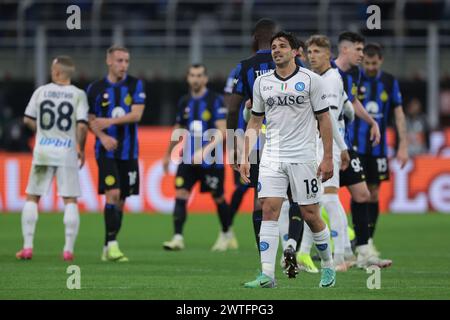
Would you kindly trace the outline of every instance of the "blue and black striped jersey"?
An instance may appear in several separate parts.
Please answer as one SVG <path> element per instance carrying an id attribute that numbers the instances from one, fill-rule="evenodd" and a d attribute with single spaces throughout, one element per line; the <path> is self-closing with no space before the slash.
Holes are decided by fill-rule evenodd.
<path id="1" fill-rule="evenodd" d="M 191 157 L 197 149 L 209 143 L 209 140 L 205 134 L 207 130 L 216 128 L 215 122 L 218 120 L 225 120 L 226 118 L 227 111 L 224 105 L 223 98 L 224 97 L 208 89 L 202 97 L 193 97 L 191 94 L 181 97 L 178 104 L 178 110 L 176 118 L 176 123 L 190 131 L 190 139 L 185 140 L 183 160 L 187 163 L 186 150 L 189 150 Z M 214 154 L 216 161 L 215 167 L 223 167 L 223 149 L 217 148 L 218 152 Z M 209 167 L 211 164 L 203 162 L 202 167 Z"/>
<path id="2" fill-rule="evenodd" d="M 89 106 L 89 113 L 99 117 L 110 118 L 119 117 L 131 112 L 132 105 L 141 104 L 145 104 L 145 97 L 144 85 L 142 81 L 127 74 L 124 79 L 116 83 L 111 83 L 106 77 L 90 84 L 87 89 L 87 94 Z M 106 151 L 98 138 L 96 138 L 95 149 L 96 158 L 104 157 L 125 160 L 138 159 L 138 144 L 137 123 L 130 123 L 122 125 L 115 125 L 105 129 L 105 133 L 118 140 L 118 146 L 116 150 L 112 151 Z"/>
<path id="3" fill-rule="evenodd" d="M 354 101 L 357 94 L 359 84 L 361 80 L 361 72 L 359 68 L 357 67 L 352 67 L 350 70 L 346 71 L 341 70 L 336 64 L 334 60 L 331 60 L 330 63 L 333 68 L 337 68 L 342 78 L 344 87 L 344 91 L 345 91 L 347 95 L 349 100 L 352 102 Z"/>
<path id="4" fill-rule="evenodd" d="M 238 75 L 239 66 L 235 66 L 237 67 L 233 68 L 228 77 L 226 83 L 224 90 L 224 94 L 229 94 L 233 93 L 233 89 L 234 87 L 237 83 L 239 74 Z M 239 108 L 239 112 L 238 123 L 237 129 L 241 129 L 245 131 L 246 129 L 246 123 L 243 116 L 243 111 L 245 107 L 245 100 L 243 100 Z"/>
<path id="5" fill-rule="evenodd" d="M 337 69 L 342 78 L 344 89 L 347 95 L 349 101 L 353 103 L 356 98 L 357 93 L 359 84 L 361 79 L 361 73 L 359 67 L 352 67 L 350 70 L 346 71 L 341 70 L 336 64 L 334 60 L 331 60 L 330 63 L 332 67 Z M 346 121 L 346 127 L 344 139 L 346 143 L 349 148 L 353 148 L 353 146 L 349 136 L 349 125 Z"/>
<path id="6" fill-rule="evenodd" d="M 387 141 L 386 132 L 388 121 L 393 109 L 402 106 L 402 98 L 398 82 L 392 74 L 380 71 L 376 77 L 369 77 L 362 72 L 361 81 L 358 90 L 358 98 L 361 102 L 366 110 L 377 122 L 379 126 L 381 135 L 380 144 L 373 147 L 370 138 L 370 126 L 365 122 L 358 118 L 348 127 L 349 139 L 353 146 L 354 150 L 360 154 L 376 157 L 383 157 L 387 156 Z"/>
<path id="7" fill-rule="evenodd" d="M 241 95 L 245 97 L 245 99 L 253 99 L 253 86 L 256 78 L 270 71 L 275 69 L 275 64 L 272 59 L 271 50 L 258 50 L 254 55 L 246 59 L 241 61 L 236 68 L 237 80 L 233 88 L 233 93 Z M 296 60 L 296 64 L 300 66 L 304 67 L 300 59 L 297 56 Z"/>

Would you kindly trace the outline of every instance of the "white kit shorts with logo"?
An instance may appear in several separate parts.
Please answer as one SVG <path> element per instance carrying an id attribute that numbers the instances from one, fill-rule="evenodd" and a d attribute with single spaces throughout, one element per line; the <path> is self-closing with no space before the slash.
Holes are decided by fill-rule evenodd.
<path id="1" fill-rule="evenodd" d="M 293 200 L 300 205 L 309 205 L 321 202 L 321 184 L 320 179 L 316 177 L 318 166 L 316 161 L 304 163 L 296 163 L 276 162 L 264 160 L 260 163 L 259 171 L 258 188 L 258 198 L 275 197 L 285 198 L 289 184 L 291 189 Z"/>
<path id="2" fill-rule="evenodd" d="M 32 165 L 30 172 L 29 180 L 25 194 L 42 196 L 46 194 L 50 187 L 54 176 L 56 176 L 58 195 L 62 197 L 81 197 L 81 190 L 79 181 L 78 168 L 76 167 L 49 166 L 41 165 Z"/>

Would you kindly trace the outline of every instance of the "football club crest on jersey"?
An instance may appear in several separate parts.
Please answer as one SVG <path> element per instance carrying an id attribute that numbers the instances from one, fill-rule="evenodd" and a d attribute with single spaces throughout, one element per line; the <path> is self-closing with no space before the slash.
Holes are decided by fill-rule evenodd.
<path id="1" fill-rule="evenodd" d="M 356 85 L 353 83 L 352 86 L 351 92 L 354 97 L 356 95 L 358 90 L 356 89 L 358 89 Z"/>
<path id="2" fill-rule="evenodd" d="M 295 89 L 300 92 L 304 90 L 305 86 L 306 85 L 302 82 L 299 82 L 295 84 Z"/>
<path id="3" fill-rule="evenodd" d="M 208 121 L 211 119 L 211 113 L 207 110 L 205 110 L 202 114 L 201 116 L 203 121 L 207 122 Z"/>
<path id="4" fill-rule="evenodd" d="M 129 93 L 128 93 L 124 100 L 124 103 L 128 106 L 130 106 L 132 102 L 132 98 Z"/>
<path id="5" fill-rule="evenodd" d="M 382 102 L 386 102 L 387 101 L 389 97 L 386 91 L 382 90 L 384 91 L 380 94 L 380 99 Z"/>

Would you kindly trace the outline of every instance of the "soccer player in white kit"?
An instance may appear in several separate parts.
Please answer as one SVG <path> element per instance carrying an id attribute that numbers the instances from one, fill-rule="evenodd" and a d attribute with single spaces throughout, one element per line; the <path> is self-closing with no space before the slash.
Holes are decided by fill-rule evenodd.
<path id="1" fill-rule="evenodd" d="M 81 192 L 78 173 L 78 167 L 82 167 L 84 163 L 84 152 L 87 132 L 88 108 L 86 95 L 83 91 L 71 84 L 71 77 L 75 70 L 75 66 L 71 58 L 67 56 L 58 56 L 53 61 L 51 68 L 51 74 L 52 82 L 42 86 L 35 90 L 25 111 L 24 120 L 25 124 L 36 133 L 36 140 L 33 152 L 33 159 L 26 191 L 26 201 L 22 213 L 22 230 L 24 241 L 23 249 L 16 253 L 16 259 L 31 260 L 33 253 L 33 243 L 35 228 L 38 218 L 38 204 L 40 197 L 46 194 L 55 176 L 56 178 L 58 194 L 63 198 L 65 206 L 64 214 L 65 234 L 65 245 L 63 251 L 63 259 L 71 262 L 74 258 L 74 247 L 79 227 L 79 215 L 77 203 L 77 197 L 81 196 Z"/>
<path id="2" fill-rule="evenodd" d="M 257 133 L 266 117 L 266 142 L 261 160 L 258 184 L 258 195 L 262 202 L 263 216 L 260 233 L 260 245 L 262 272 L 255 280 L 243 284 L 248 288 L 272 288 L 276 286 L 275 277 L 275 263 L 279 240 L 278 218 L 289 184 L 292 191 L 293 200 L 299 204 L 304 219 L 313 232 L 313 238 L 322 261 L 322 271 L 320 287 L 334 287 L 336 275 L 330 249 L 330 232 L 320 216 L 319 207 L 321 195 L 321 182 L 328 180 L 333 174 L 332 143 L 332 125 L 330 119 L 323 81 L 318 75 L 304 68 L 296 66 L 294 59 L 297 53 L 297 40 L 291 33 L 279 32 L 271 40 L 271 51 L 276 69 L 257 78 L 253 88 L 253 105 L 252 114 L 246 130 L 246 147 L 240 167 L 241 176 L 245 182 L 249 182 L 249 170 L 250 166 L 248 156 L 256 140 Z M 317 162 L 316 117 L 318 121 L 324 147 L 324 158 L 318 167 Z"/>
<path id="3" fill-rule="evenodd" d="M 334 139 L 333 154 L 334 172 L 333 177 L 323 184 L 324 190 L 322 197 L 322 204 L 327 211 L 330 221 L 331 235 L 334 240 L 334 259 L 336 271 L 346 271 L 348 267 L 344 258 L 345 254 L 352 255 L 351 247 L 347 231 L 347 218 L 343 207 L 339 199 L 338 192 L 340 187 L 339 170 L 344 170 L 347 168 L 341 166 L 342 163 L 341 158 L 346 158 L 347 164 L 350 159 L 347 146 L 344 141 L 345 129 L 345 123 L 343 117 L 346 110 L 350 110 L 350 115 L 353 110 L 352 104 L 350 103 L 344 90 L 342 79 L 339 73 L 336 69 L 331 67 L 330 61 L 331 55 L 331 45 L 330 41 L 326 36 L 320 35 L 314 35 L 309 38 L 306 43 L 307 47 L 307 54 L 312 70 L 318 74 L 325 80 L 326 86 L 325 92 L 330 108 L 331 115 L 334 119 L 339 131 L 339 140 Z M 305 226 L 304 236 L 300 250 L 300 255 L 305 254 L 309 255 L 312 243 L 311 231 Z M 318 159 L 320 159 L 323 151 L 319 142 L 319 155 Z"/>

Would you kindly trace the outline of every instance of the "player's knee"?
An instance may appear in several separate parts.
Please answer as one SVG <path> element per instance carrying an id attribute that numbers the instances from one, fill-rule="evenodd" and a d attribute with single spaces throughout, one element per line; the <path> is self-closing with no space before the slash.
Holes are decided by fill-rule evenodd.
<path id="1" fill-rule="evenodd" d="M 77 204 L 77 198 L 71 197 L 65 197 L 64 196 L 63 201 L 65 205 L 73 203 L 71 204 Z"/>
<path id="2" fill-rule="evenodd" d="M 184 189 L 177 189 L 176 191 L 176 195 L 175 195 L 177 199 L 186 200 L 189 198 L 190 194 L 190 192 L 188 190 Z"/>
<path id="3" fill-rule="evenodd" d="M 317 206 L 308 205 L 304 205 L 306 206 L 300 206 L 300 210 L 303 220 L 309 224 L 311 222 L 312 222 L 319 217 L 318 211 L 316 207 Z"/>
<path id="4" fill-rule="evenodd" d="M 279 209 L 274 202 L 266 200 L 262 200 L 261 203 L 262 201 L 263 220 L 277 220 L 277 216 Z"/>
<path id="5" fill-rule="evenodd" d="M 369 191 L 366 186 L 366 188 L 359 188 L 352 196 L 353 200 L 359 203 L 363 203 L 371 201 L 370 200 L 371 195 Z"/>
<path id="6" fill-rule="evenodd" d="M 119 203 L 120 199 L 120 190 L 118 189 L 113 189 L 105 192 L 107 204 L 108 203 L 117 205 Z"/>
<path id="7" fill-rule="evenodd" d="M 26 201 L 29 202 L 33 202 L 38 203 L 40 199 L 40 196 L 36 195 L 26 195 Z"/>
<path id="8" fill-rule="evenodd" d="M 220 195 L 214 195 L 213 193 L 213 198 L 215 203 L 219 205 L 220 204 L 221 204 L 225 202 L 225 198 L 224 197 L 222 193 L 222 195 L 218 194 Z"/>

